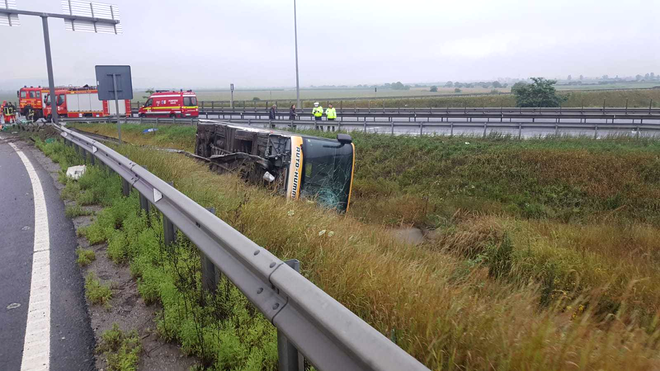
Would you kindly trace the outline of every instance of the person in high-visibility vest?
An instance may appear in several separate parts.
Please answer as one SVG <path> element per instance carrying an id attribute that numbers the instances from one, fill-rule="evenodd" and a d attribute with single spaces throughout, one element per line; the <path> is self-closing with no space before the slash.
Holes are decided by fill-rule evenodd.
<path id="1" fill-rule="evenodd" d="M 328 104 L 328 107 L 325 112 L 327 120 L 330 121 L 334 121 L 337 117 L 336 109 L 334 108 L 332 104 Z M 333 124 L 332 126 L 328 126 L 328 131 L 333 130 L 331 131 L 335 131 L 335 127 Z"/>
<path id="2" fill-rule="evenodd" d="M 317 122 L 322 120 L 323 112 L 323 108 L 324 107 L 320 106 L 319 102 L 315 102 L 314 104 L 314 108 L 312 110 L 312 114 Z"/>

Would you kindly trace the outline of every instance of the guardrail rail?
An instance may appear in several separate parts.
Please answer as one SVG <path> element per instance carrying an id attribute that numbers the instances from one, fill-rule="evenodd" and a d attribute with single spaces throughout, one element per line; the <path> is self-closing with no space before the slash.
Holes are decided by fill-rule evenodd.
<path id="1" fill-rule="evenodd" d="M 212 289 L 217 283 L 217 274 L 224 274 L 278 330 L 279 369 L 283 371 L 304 371 L 304 358 L 320 370 L 428 370 L 424 365 L 297 272 L 295 262 L 291 263 L 293 268 L 262 247 L 258 245 L 179 191 L 137 164 L 101 143 L 64 127 L 55 125 L 68 145 L 73 145 L 78 153 L 87 158 L 89 153 L 91 163 L 100 162 L 121 176 L 123 180 L 123 193 L 128 196 L 131 186 L 139 192 L 141 208 L 148 209 L 153 206 L 163 214 L 163 218 L 166 244 L 174 241 L 174 226 L 189 238 L 202 253 L 202 280 L 205 287 Z"/>

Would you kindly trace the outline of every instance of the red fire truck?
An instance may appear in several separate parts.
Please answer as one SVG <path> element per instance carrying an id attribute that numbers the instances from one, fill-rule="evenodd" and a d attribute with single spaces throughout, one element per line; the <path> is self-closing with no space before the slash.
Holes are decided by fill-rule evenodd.
<path id="1" fill-rule="evenodd" d="M 55 93 L 57 97 L 56 102 L 58 115 L 61 117 L 78 118 L 85 117 L 104 117 L 116 115 L 116 109 L 113 101 L 102 101 L 98 99 L 98 90 L 94 87 L 89 87 L 85 87 L 75 88 L 71 87 L 63 89 L 56 89 Z M 49 122 L 52 117 L 52 109 L 50 95 L 47 91 L 42 91 L 43 101 L 43 114 Z M 130 100 L 121 100 L 119 106 L 119 114 L 122 116 L 130 116 L 131 112 Z"/>
<path id="2" fill-rule="evenodd" d="M 43 101 L 42 97 L 43 93 L 47 93 L 48 89 L 40 87 L 41 86 L 35 87 L 32 86 L 30 87 L 25 86 L 17 92 L 17 94 L 19 101 L 19 110 L 22 115 L 26 117 L 31 107 L 34 112 L 34 118 L 37 119 L 43 116 Z"/>
<path id="3" fill-rule="evenodd" d="M 196 117 L 200 116 L 196 94 L 191 90 L 183 91 L 169 91 L 159 90 L 152 94 L 143 106 L 139 110 L 139 117 L 168 117 L 173 118 Z"/>

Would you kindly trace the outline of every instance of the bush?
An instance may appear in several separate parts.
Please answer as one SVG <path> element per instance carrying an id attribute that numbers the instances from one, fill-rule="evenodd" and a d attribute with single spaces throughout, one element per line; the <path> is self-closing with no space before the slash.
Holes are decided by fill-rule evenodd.
<path id="1" fill-rule="evenodd" d="M 93 272 L 89 272 L 85 280 L 85 288 L 86 296 L 90 303 L 96 305 L 103 305 L 110 308 L 110 301 L 112 297 L 112 292 L 109 285 L 104 285 L 100 283 L 96 276 Z"/>
<path id="2" fill-rule="evenodd" d="M 142 348 L 139 336 L 136 330 L 126 333 L 120 330 L 116 322 L 111 329 L 104 332 L 101 337 L 101 342 L 96 349 L 97 353 L 101 353 L 105 356 L 109 371 L 136 371 L 138 366 L 139 358 Z"/>
<path id="3" fill-rule="evenodd" d="M 77 258 L 77 263 L 82 267 L 86 266 L 90 264 L 96 259 L 94 251 L 90 249 L 83 249 L 79 246 L 76 250 Z"/>

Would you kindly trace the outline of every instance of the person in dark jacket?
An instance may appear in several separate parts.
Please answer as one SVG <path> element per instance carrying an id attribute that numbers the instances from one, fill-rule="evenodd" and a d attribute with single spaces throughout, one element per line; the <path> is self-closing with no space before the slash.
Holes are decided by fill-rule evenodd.
<path id="1" fill-rule="evenodd" d="M 269 118 L 270 120 L 274 120 L 276 119 L 277 109 L 276 105 L 274 103 L 271 108 L 269 110 Z"/>
<path id="2" fill-rule="evenodd" d="M 297 113 L 296 110 L 296 105 L 294 104 L 292 104 L 290 108 L 289 115 L 289 120 L 296 120 Z"/>

